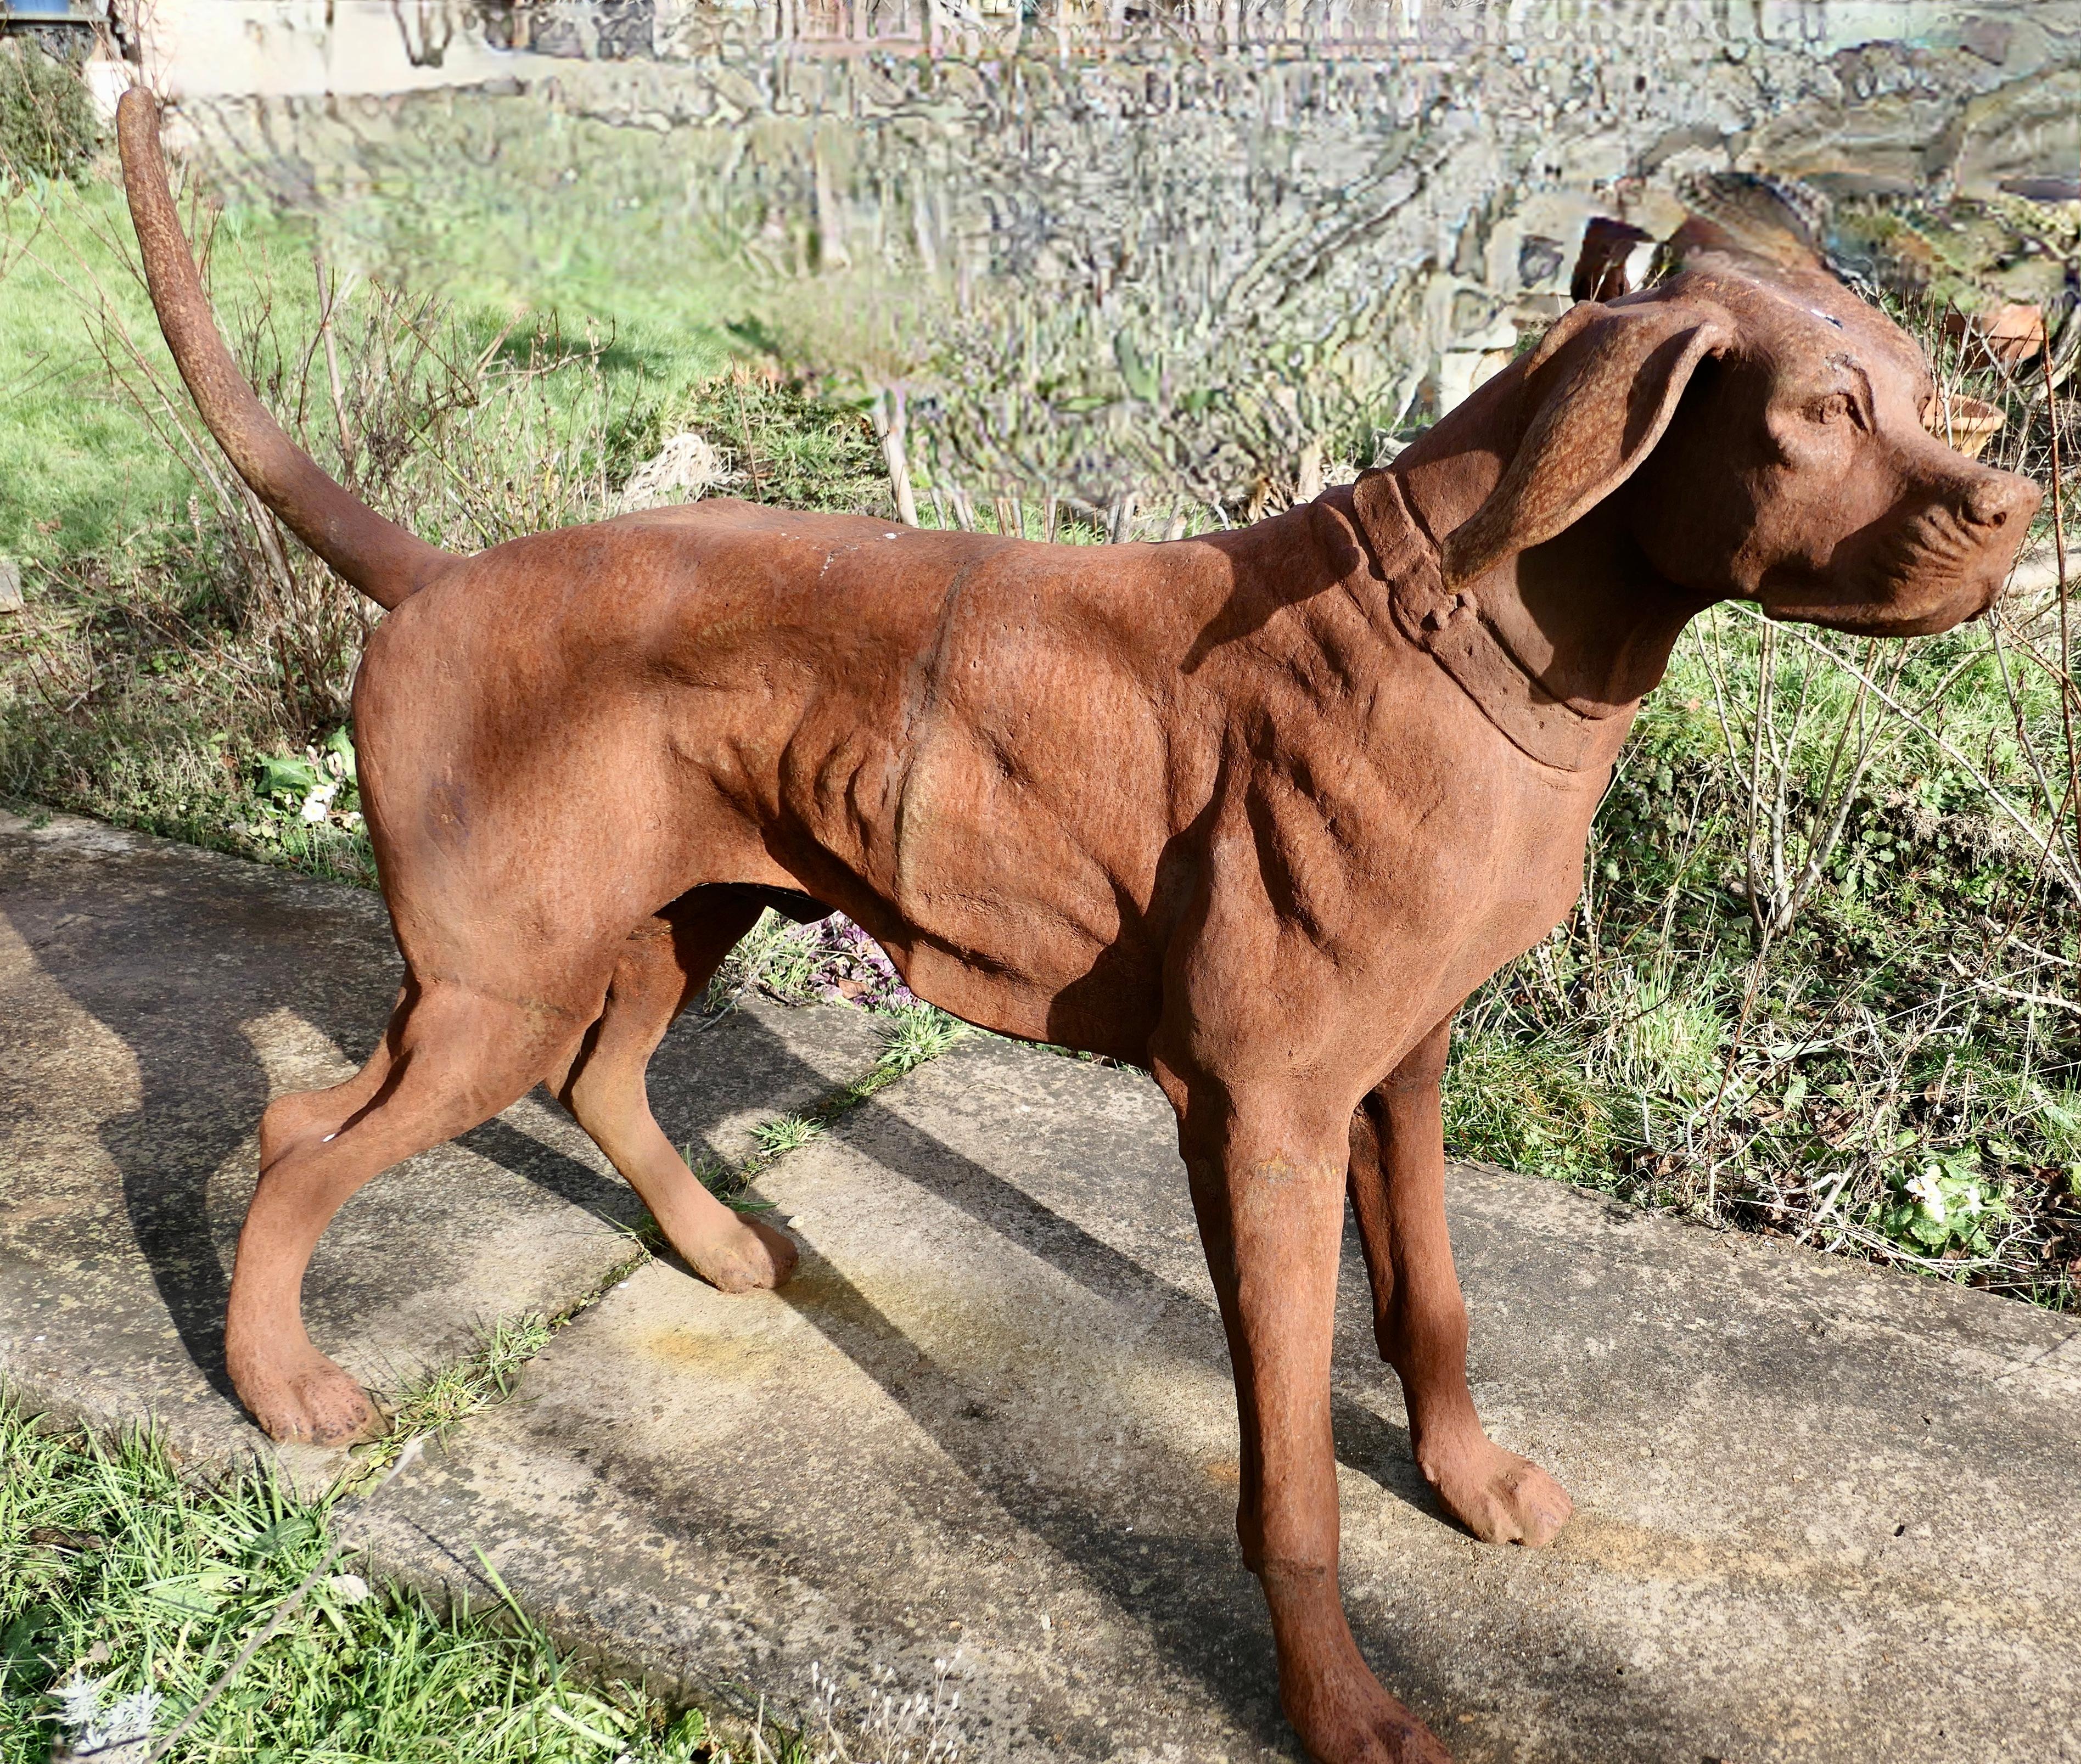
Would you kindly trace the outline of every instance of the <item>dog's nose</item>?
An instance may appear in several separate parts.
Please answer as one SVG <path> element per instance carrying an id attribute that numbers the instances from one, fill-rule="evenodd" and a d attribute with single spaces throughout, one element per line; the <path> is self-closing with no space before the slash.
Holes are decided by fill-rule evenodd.
<path id="1" fill-rule="evenodd" d="M 2035 513 L 2044 494 L 2034 481 L 2012 472 L 1988 472 L 1974 479 L 1965 491 L 1961 511 L 1971 525 L 1986 531 L 1991 538 L 2005 531 L 2019 532 Z"/>

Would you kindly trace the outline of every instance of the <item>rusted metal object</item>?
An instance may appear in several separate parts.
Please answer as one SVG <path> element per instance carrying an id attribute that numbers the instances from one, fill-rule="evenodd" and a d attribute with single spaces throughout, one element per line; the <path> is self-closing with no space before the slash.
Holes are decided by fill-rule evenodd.
<path id="1" fill-rule="evenodd" d="M 1965 345 L 1970 366 L 1993 366 L 2009 373 L 2035 363 L 2044 347 L 2048 333 L 2044 309 L 2034 304 L 2005 303 L 1969 313 L 1953 309 L 1945 316 L 1944 335 Z"/>
<path id="2" fill-rule="evenodd" d="M 273 1436 L 343 1443 L 383 1423 L 364 1390 L 305 1333 L 300 1283 L 326 1222 L 364 1182 L 547 1084 L 636 1190 L 687 1263 L 725 1292 L 780 1285 L 795 1268 L 795 1244 L 710 1195 L 651 1118 L 644 1074 L 658 1040 L 778 888 L 802 912 L 835 906 L 881 943 L 916 994 L 976 1024 L 1146 1067 L 1170 1099 L 1238 1385 L 1242 1553 L 1270 1606 L 1283 1707 L 1322 1764 L 1444 1764 L 1444 1747 L 1373 1678 L 1341 1608 L 1331 1371 L 1339 1250 L 1350 1203 L 1373 1287 L 1376 1341 L 1402 1382 L 1415 1460 L 1446 1511 L 1485 1542 L 1545 1544 L 1573 1511 L 1557 1481 L 1486 1437 L 1467 1381 L 1468 1325 L 1445 1224 L 1440 1086 L 1454 1012 L 1482 981 L 1549 934 L 1579 894 L 1587 832 L 1632 720 L 1690 618 L 1721 600 L 1873 637 L 1944 631 L 1993 603 L 2041 498 L 2030 481 L 1967 461 L 1923 427 L 1935 386 L 1919 346 L 1771 224 L 1755 190 L 1671 237 L 1667 280 L 1611 303 L 1583 302 L 1394 462 L 1251 527 L 1157 545 L 1062 546 L 709 499 L 451 556 L 377 516 L 295 448 L 229 363 L 166 193 L 153 99 L 134 90 L 118 114 L 125 171 L 155 306 L 198 408 L 243 477 L 313 550 L 387 607 L 355 686 L 363 798 L 407 976 L 383 1040 L 356 1078 L 270 1104 L 229 1300 L 225 1361 L 242 1400 Z"/>
<path id="3" fill-rule="evenodd" d="M 1987 401 L 1965 397 L 1940 399 L 1925 419 L 1932 432 L 1968 458 L 1978 459 L 1991 440 L 2006 426 L 2006 414 L 1999 407 Z"/>

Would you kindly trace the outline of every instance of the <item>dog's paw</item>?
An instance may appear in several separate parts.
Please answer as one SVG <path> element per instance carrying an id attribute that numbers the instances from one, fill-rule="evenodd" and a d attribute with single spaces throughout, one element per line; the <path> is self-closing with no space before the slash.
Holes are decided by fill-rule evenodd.
<path id="1" fill-rule="evenodd" d="M 1269 1562 L 1259 1570 L 1275 1633 L 1281 1708 L 1317 1764 L 1452 1764 L 1448 1754 L 1418 1716 L 1385 1689 L 1367 1665 L 1353 1638 L 1339 1596 L 1335 1569 L 1329 1565 Z"/>
<path id="2" fill-rule="evenodd" d="M 235 1386 L 256 1423 L 275 1441 L 343 1447 L 380 1437 L 388 1430 L 389 1419 L 359 1383 L 333 1363 L 315 1352 L 292 1369 L 254 1368 L 234 1376 Z"/>
<path id="3" fill-rule="evenodd" d="M 1368 1717 L 1301 1735 L 1310 1755 L 1320 1764 L 1453 1764 L 1451 1756 L 1431 1732 L 1399 1703 L 1382 1695 L 1380 1707 Z"/>
<path id="4" fill-rule="evenodd" d="M 714 1234 L 692 1245 L 675 1245 L 692 1268 L 721 1291 L 729 1293 L 774 1288 L 784 1284 L 794 1272 L 799 1256 L 797 1245 L 784 1233 L 755 1219 L 736 1216 L 725 1221 Z"/>
<path id="5" fill-rule="evenodd" d="M 1537 1465 L 1478 1435 L 1474 1441 L 1453 1449 L 1419 1452 L 1419 1466 L 1447 1512 L 1482 1542 L 1539 1548 L 1549 1544 L 1573 1514 L 1573 1502 L 1562 1485 Z"/>
<path id="6" fill-rule="evenodd" d="M 1293 1672 L 1282 1659 L 1282 1703 L 1310 1757 L 1319 1764 L 1453 1764 L 1448 1752 L 1414 1713 L 1380 1686 L 1354 1653 L 1347 1669 L 1312 1676 L 1303 1665 Z"/>

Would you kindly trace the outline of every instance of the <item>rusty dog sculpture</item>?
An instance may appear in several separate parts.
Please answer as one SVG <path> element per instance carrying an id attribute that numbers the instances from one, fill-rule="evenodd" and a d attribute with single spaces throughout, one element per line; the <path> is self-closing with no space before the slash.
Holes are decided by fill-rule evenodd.
<path id="1" fill-rule="evenodd" d="M 1465 1378 L 1467 1325 L 1445 1230 L 1439 1085 L 1452 1014 L 1478 984 L 1558 923 L 1578 894 L 1587 830 L 1633 713 L 1689 618 L 1722 598 L 1860 633 L 1940 631 L 1992 602 L 2039 498 L 2029 481 L 1973 464 L 1924 432 L 1929 372 L 1911 341 L 1796 250 L 1759 254 L 1707 225 L 1680 233 L 1668 279 L 1612 304 L 1582 304 L 1388 468 L 1247 530 L 1162 544 L 1075 549 L 714 501 L 538 536 L 461 559 L 379 518 L 318 471 L 268 418 L 224 352 L 167 192 L 152 99 L 123 99 L 120 145 L 154 304 L 195 402 L 246 481 L 338 574 L 392 610 L 367 649 L 354 707 L 365 808 L 408 977 L 380 1048 L 351 1082 L 271 1105 L 231 1292 L 225 1350 L 242 1398 L 276 1438 L 343 1442 L 380 1424 L 365 1392 L 309 1342 L 299 1315 L 301 1275 L 326 1221 L 364 1181 L 547 1083 L 631 1182 L 691 1265 L 728 1291 L 779 1284 L 796 1260 L 787 1237 L 713 1199 L 652 1121 L 643 1077 L 652 1049 L 775 890 L 847 913 L 882 943 L 917 993 L 973 1022 L 1146 1065 L 1171 1100 L 1237 1378 L 1242 1447 L 1239 1536 L 1272 1610 L 1284 1707 L 1311 1752 L 1331 1764 L 1445 1757 L 1363 1663 L 1340 1606 L 1329 1371 L 1336 1269 L 1347 1191 L 1360 1226 L 1381 1352 L 1402 1381 L 1417 1460 L 1445 1508 L 1482 1539 L 1544 1544 L 1571 1511 L 1557 1483 L 1486 1438 Z"/>

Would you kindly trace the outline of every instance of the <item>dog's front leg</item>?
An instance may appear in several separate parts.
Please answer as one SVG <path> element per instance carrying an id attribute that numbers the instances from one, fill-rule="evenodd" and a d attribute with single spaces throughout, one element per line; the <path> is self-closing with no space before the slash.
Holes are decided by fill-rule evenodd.
<path id="1" fill-rule="evenodd" d="M 1347 1130 L 1345 1119 L 1282 1086 L 1276 1092 L 1244 1096 L 1210 1078 L 1185 1079 L 1159 1069 L 1158 1077 L 1178 1106 L 1193 1199 L 1228 1338 L 1236 1377 L 1242 1445 L 1238 1529 L 1245 1562 L 1259 1578 L 1273 1619 L 1282 1707 L 1314 1757 L 1326 1764 L 1443 1764 L 1448 1755 L 1414 1715 L 1382 1689 L 1362 1658 L 1342 1609 L 1338 1583 L 1339 1523 L 1331 1416 L 1331 1346 L 1343 1206 Z"/>
<path id="2" fill-rule="evenodd" d="M 1466 1378 L 1469 1322 L 1454 1265 L 1444 1211 L 1444 1163 L 1440 1087 L 1450 1037 L 1448 1017 L 1361 1103 L 1351 1124 L 1350 1190 L 1371 1279 L 1377 1344 L 1402 1384 L 1415 1457 L 1427 1481 L 1451 1515 L 1485 1542 L 1545 1545 L 1572 1514 L 1572 1502 L 1561 1485 L 1537 1465 L 1492 1443 L 1482 1428 Z"/>

